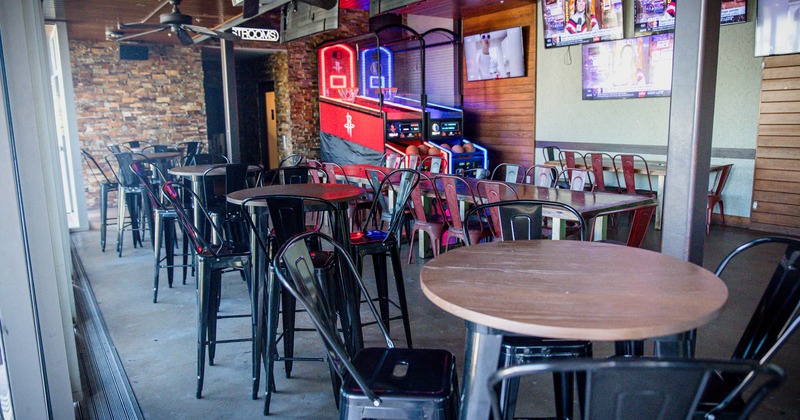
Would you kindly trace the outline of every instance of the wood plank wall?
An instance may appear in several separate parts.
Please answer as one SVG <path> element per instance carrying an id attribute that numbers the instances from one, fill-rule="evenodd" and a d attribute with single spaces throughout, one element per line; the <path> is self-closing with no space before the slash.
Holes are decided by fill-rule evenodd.
<path id="1" fill-rule="evenodd" d="M 753 192 L 753 199 L 757 206 L 751 211 L 751 228 L 773 232 L 800 235 L 800 54 L 782 56 L 766 57 L 762 74 L 761 99 Z"/>
<path id="2" fill-rule="evenodd" d="M 463 92 L 465 119 L 465 137 L 487 147 L 490 153 L 490 167 L 503 162 L 519 163 L 527 167 L 533 164 L 534 153 L 535 115 L 535 94 L 537 2 L 529 5 L 497 13 L 463 20 L 463 32 L 465 36 L 518 26 L 523 26 L 523 44 L 525 48 L 527 66 L 526 77 L 468 82 L 463 71 Z"/>

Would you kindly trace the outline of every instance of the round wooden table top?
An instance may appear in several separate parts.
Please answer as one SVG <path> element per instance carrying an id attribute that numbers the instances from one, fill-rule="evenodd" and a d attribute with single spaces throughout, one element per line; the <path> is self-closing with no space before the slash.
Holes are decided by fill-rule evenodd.
<path id="1" fill-rule="evenodd" d="M 208 175 L 216 176 L 225 174 L 225 163 L 220 163 L 216 164 L 192 165 L 176 167 L 169 169 L 169 173 L 176 176 L 195 177 L 204 175 L 205 171 L 215 166 L 220 168 L 212 170 Z M 249 172 L 253 172 L 261 170 L 261 167 L 255 165 L 251 165 L 247 168 Z"/>
<path id="2" fill-rule="evenodd" d="M 420 273 L 422 290 L 433 303 L 447 312 L 474 323 L 518 334 L 564 339 L 600 340 L 605 341 L 642 339 L 680 333 L 701 326 L 718 316 L 728 297 L 727 287 L 717 276 L 699 266 L 662 254 L 637 248 L 594 242 L 540 240 L 484 243 L 447 252 L 428 262 Z"/>
<path id="3" fill-rule="evenodd" d="M 246 199 L 262 195 L 276 196 L 281 195 L 313 197 L 329 201 L 334 203 L 351 201 L 363 196 L 365 192 L 363 188 L 355 186 L 343 184 L 331 184 L 311 183 L 309 184 L 300 184 L 278 185 L 251 188 L 237 191 L 227 195 L 227 201 L 233 204 L 241 205 Z M 256 206 L 266 206 L 266 201 L 253 201 L 249 204 Z"/>

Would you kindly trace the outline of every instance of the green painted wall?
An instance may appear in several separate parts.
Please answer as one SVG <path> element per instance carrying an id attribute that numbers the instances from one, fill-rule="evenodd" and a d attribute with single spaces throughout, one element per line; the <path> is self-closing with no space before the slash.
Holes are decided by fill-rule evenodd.
<path id="1" fill-rule="evenodd" d="M 651 146 L 668 146 L 670 98 L 653 98 L 585 101 L 581 99 L 581 46 L 544 49 L 540 11 L 537 26 L 537 57 L 536 140 L 590 143 L 632 144 Z M 758 118 L 762 57 L 754 57 L 755 15 L 756 2 L 751 0 L 748 5 L 748 19 L 746 23 L 722 26 L 720 36 L 718 76 L 712 147 L 755 150 Z M 713 163 L 735 163 L 726 191 L 726 214 L 748 217 L 752 190 L 754 161 L 750 159 L 714 159 Z M 632 2 L 626 2 L 626 36 L 632 36 Z M 650 158 L 664 160 L 664 155 Z M 541 159 L 541 154 L 537 152 L 537 161 Z"/>

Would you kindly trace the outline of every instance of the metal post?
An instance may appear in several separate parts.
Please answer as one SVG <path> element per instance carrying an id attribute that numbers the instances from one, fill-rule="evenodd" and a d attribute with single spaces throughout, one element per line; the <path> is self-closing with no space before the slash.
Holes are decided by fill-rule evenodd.
<path id="1" fill-rule="evenodd" d="M 702 264 L 705 227 L 705 215 L 707 187 L 709 173 L 716 81 L 720 19 L 720 1 L 682 1 L 676 18 L 668 148 L 667 158 L 668 162 L 665 190 L 657 192 L 664 195 L 664 216 L 662 240 L 662 253 L 697 264 Z"/>
<path id="2" fill-rule="evenodd" d="M 233 42 L 222 39 L 221 44 L 222 77 L 223 81 L 223 92 L 226 132 L 226 146 L 228 159 L 232 163 L 241 163 L 238 111 L 235 66 L 234 49 Z"/>

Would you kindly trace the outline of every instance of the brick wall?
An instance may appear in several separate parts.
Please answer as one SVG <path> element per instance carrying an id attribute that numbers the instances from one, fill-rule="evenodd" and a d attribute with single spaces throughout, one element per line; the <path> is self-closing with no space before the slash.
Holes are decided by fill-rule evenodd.
<path id="1" fill-rule="evenodd" d="M 137 140 L 161 144 L 174 144 L 191 140 L 206 140 L 206 125 L 204 92 L 200 49 L 166 45 L 150 46 L 148 61 L 124 61 L 118 59 L 118 44 L 107 42 L 95 42 L 74 40 L 69 42 L 76 102 L 78 131 L 81 148 L 86 149 L 102 162 L 102 156 L 109 153 L 104 145 Z M 87 188 L 87 206 L 97 207 L 99 187 L 84 163 L 84 177 Z"/>
<path id="2" fill-rule="evenodd" d="M 369 20 L 368 11 L 345 9 L 339 9 L 339 28 L 333 31 L 329 31 L 290 42 L 286 44 L 290 66 L 288 74 L 288 85 L 291 102 L 289 125 L 291 129 L 290 136 L 287 136 L 287 141 L 292 149 L 292 153 L 300 153 L 310 157 L 318 157 L 320 144 L 319 129 L 318 72 L 317 47 L 325 42 L 363 34 L 369 31 Z M 276 80 L 276 94 L 278 89 Z M 281 133 L 279 127 L 279 140 Z"/>

